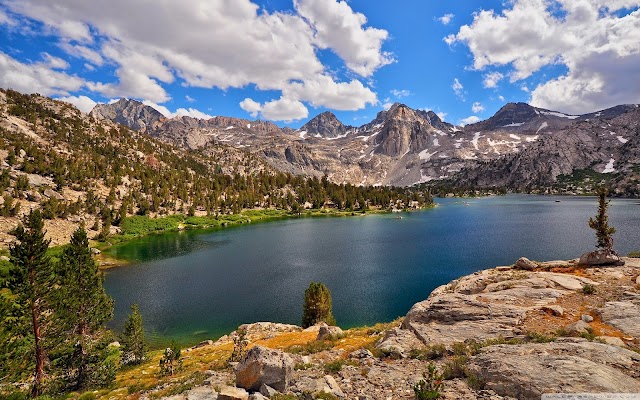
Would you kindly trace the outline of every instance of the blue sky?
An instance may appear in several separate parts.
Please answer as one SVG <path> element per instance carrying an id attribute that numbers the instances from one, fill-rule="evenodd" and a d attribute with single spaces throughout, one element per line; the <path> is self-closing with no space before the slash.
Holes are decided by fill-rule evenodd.
<path id="1" fill-rule="evenodd" d="M 367 0 L 233 0 L 114 0 L 107 2 L 96 0 L 0 0 L 0 86 L 65 99 L 88 111 L 96 102 L 108 102 L 124 96 L 145 101 L 167 115 L 213 116 L 220 115 L 271 120 L 283 126 L 297 127 L 322 111 L 331 110 L 346 124 L 362 125 L 396 100 L 415 108 L 432 109 L 451 123 L 462 124 L 488 118 L 507 102 L 524 102 L 568 113 L 585 113 L 624 103 L 640 103 L 640 0 L 555 0 L 461 1 L 401 0 L 392 3 Z"/>

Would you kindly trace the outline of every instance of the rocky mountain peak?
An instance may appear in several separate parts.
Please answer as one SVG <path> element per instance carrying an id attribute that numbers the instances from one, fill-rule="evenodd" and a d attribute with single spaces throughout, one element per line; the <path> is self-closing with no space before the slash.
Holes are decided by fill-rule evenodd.
<path id="1" fill-rule="evenodd" d="M 338 120 L 336 116 L 331 111 L 327 111 L 320 114 L 315 117 L 302 127 L 299 129 L 302 131 L 306 131 L 311 136 L 320 136 L 324 138 L 334 138 L 342 136 L 346 134 L 348 128 Z"/>
<path id="2" fill-rule="evenodd" d="M 165 119 L 163 115 L 152 107 L 146 105 L 136 100 L 122 98 L 112 104 L 97 104 L 88 115 L 98 119 L 106 119 L 129 127 L 138 131 L 147 132 L 151 130 L 161 121 Z"/>

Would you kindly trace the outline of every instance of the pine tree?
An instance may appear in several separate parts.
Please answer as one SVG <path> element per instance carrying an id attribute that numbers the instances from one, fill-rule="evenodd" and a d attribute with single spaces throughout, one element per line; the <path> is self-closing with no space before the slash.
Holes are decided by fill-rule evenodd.
<path id="1" fill-rule="evenodd" d="M 606 199 L 607 189 L 603 187 L 600 187 L 597 193 L 599 197 L 598 213 L 594 218 L 590 218 L 588 226 L 596 231 L 597 243 L 598 248 L 607 252 L 612 252 L 613 246 L 613 239 L 612 235 L 616 232 L 615 228 L 608 225 L 608 219 L 607 210 L 609 203 Z"/>
<path id="2" fill-rule="evenodd" d="M 132 311 L 125 324 L 123 332 L 120 337 L 120 341 L 122 348 L 124 364 L 140 364 L 145 358 L 146 348 L 146 344 L 144 336 L 143 321 L 138 305 L 135 304 L 130 307 Z"/>
<path id="3" fill-rule="evenodd" d="M 103 286 L 104 278 L 91 254 L 86 231 L 81 226 L 73 233 L 70 243 L 64 250 L 57 268 L 60 289 L 56 293 L 57 300 L 54 314 L 61 328 L 59 339 L 63 348 L 66 348 L 67 354 L 61 361 L 66 371 L 67 383 L 72 389 L 76 390 L 90 386 L 104 386 L 109 383 L 109 375 L 102 378 L 96 375 L 96 370 L 112 368 L 104 365 L 109 352 L 105 350 L 104 338 L 110 336 L 103 325 L 113 317 L 113 301 L 106 293 Z"/>
<path id="4" fill-rule="evenodd" d="M 303 308 L 302 326 L 305 328 L 312 326 L 320 322 L 324 322 L 330 325 L 335 325 L 335 320 L 332 314 L 332 301 L 331 294 L 328 288 L 323 283 L 312 282 L 305 292 L 305 296 Z"/>
<path id="5" fill-rule="evenodd" d="M 173 375 L 176 370 L 181 367 L 182 363 L 181 356 L 181 350 L 175 341 L 172 341 L 170 347 L 166 348 L 162 358 L 160 359 L 159 364 L 161 371 L 162 375 Z"/>
<path id="6" fill-rule="evenodd" d="M 24 218 L 23 225 L 19 225 L 14 232 L 18 242 L 10 246 L 10 261 L 13 266 L 10 271 L 8 287 L 15 296 L 14 304 L 17 309 L 16 330 L 26 327 L 30 330 L 33 341 L 33 356 L 35 360 L 34 377 L 31 395 L 36 397 L 42 394 L 45 360 L 45 353 L 43 340 L 48 318 L 44 312 L 48 310 L 51 276 L 52 271 L 50 258 L 46 254 L 50 241 L 45 239 L 44 224 L 40 211 L 32 211 Z"/>

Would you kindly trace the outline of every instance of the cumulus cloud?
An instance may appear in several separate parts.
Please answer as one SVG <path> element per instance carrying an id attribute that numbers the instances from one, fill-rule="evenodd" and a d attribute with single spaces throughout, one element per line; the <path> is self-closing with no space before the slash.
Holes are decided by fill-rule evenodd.
<path id="1" fill-rule="evenodd" d="M 475 114 L 479 113 L 485 110 L 484 106 L 479 102 L 474 102 L 472 106 L 472 112 Z"/>
<path id="2" fill-rule="evenodd" d="M 247 112 L 254 118 L 256 118 L 261 110 L 263 106 L 259 103 L 250 98 L 246 98 L 241 102 L 239 103 L 240 107 Z"/>
<path id="3" fill-rule="evenodd" d="M 309 22 L 314 30 L 315 43 L 321 48 L 330 48 L 345 61 L 348 68 L 362 76 L 367 77 L 371 76 L 377 69 L 394 61 L 392 56 L 388 53 L 381 51 L 382 44 L 388 37 L 388 31 L 371 27 L 363 27 L 367 21 L 366 17 L 360 13 L 354 12 L 346 1 L 324 0 L 294 0 L 294 5 L 299 14 Z"/>
<path id="4" fill-rule="evenodd" d="M 486 88 L 495 88 L 498 84 L 504 77 L 503 73 L 497 72 L 494 72 L 486 74 L 483 77 L 483 86 Z"/>
<path id="5" fill-rule="evenodd" d="M 89 113 L 95 106 L 98 103 L 86 96 L 67 96 L 65 97 L 56 98 L 56 100 L 62 101 L 73 104 L 76 107 L 82 112 Z"/>
<path id="6" fill-rule="evenodd" d="M 330 74 L 317 55 L 318 50 L 330 50 L 343 60 L 347 70 L 369 79 L 377 69 L 394 61 L 392 56 L 381 49 L 388 36 L 388 31 L 369 26 L 364 15 L 354 11 L 347 2 L 338 0 L 296 0 L 294 12 L 268 12 L 249 0 L 220 1 L 200 0 L 157 0 L 151 8 L 146 3 L 123 0 L 112 0 L 106 7 L 104 2 L 64 0 L 53 2 L 46 0 L 4 0 L 5 5 L 11 12 L 42 22 L 60 36 L 60 47 L 71 56 L 85 59 L 88 63 L 99 66 L 108 63 L 116 66 L 115 81 L 91 82 L 87 88 L 108 97 L 134 97 L 161 103 L 171 99 L 164 86 L 178 79 L 184 86 L 227 89 L 254 85 L 257 90 L 279 90 L 283 99 L 276 100 L 270 108 L 292 110 L 292 119 L 302 114 L 298 101 L 338 109 L 358 109 L 378 102 L 374 92 L 355 78 L 344 81 Z M 314 91 L 321 83 L 323 90 Z M 344 96 L 355 97 L 345 101 Z M 272 111 L 271 115 L 283 115 Z"/>
<path id="7" fill-rule="evenodd" d="M 160 105 L 149 100 L 143 100 L 142 103 L 155 109 L 168 118 L 171 118 L 185 116 L 202 119 L 209 119 L 214 117 L 201 111 L 193 108 L 187 108 L 189 109 L 182 108 L 178 108 L 175 112 L 171 112 L 167 107 Z"/>
<path id="8" fill-rule="evenodd" d="M 44 52 L 43 54 L 42 52 L 42 57 L 46 65 L 53 69 L 67 69 L 70 67 L 69 63 L 62 59 L 58 57 L 53 56 L 48 53 Z"/>
<path id="9" fill-rule="evenodd" d="M 0 51 L 0 87 L 9 88 L 22 92 L 29 93 L 39 93 L 46 96 L 59 95 L 67 96 L 72 91 L 77 91 L 85 85 L 85 81 L 78 77 L 59 71 L 54 71 L 48 61 L 28 64 L 22 63 L 16 60 L 10 56 Z"/>
<path id="10" fill-rule="evenodd" d="M 281 97 L 280 99 L 267 102 L 263 104 L 257 102 L 249 98 L 244 99 L 240 104 L 241 108 L 249 113 L 252 117 L 256 118 L 260 114 L 267 119 L 290 122 L 308 117 L 308 110 L 302 102 L 289 98 Z"/>
<path id="11" fill-rule="evenodd" d="M 264 104 L 261 109 L 261 113 L 265 118 L 275 120 L 289 122 L 302 119 L 308 117 L 308 110 L 301 101 L 281 97 L 280 99 L 271 101 Z"/>
<path id="12" fill-rule="evenodd" d="M 640 81 L 640 69 L 637 64 L 640 51 L 640 0 L 607 1 L 603 0 L 515 0 L 501 14 L 488 9 L 475 13 L 473 23 L 461 27 L 458 33 L 444 39 L 448 44 L 463 43 L 468 46 L 473 56 L 473 68 L 480 70 L 490 66 L 511 66 L 509 77 L 512 83 L 525 79 L 549 65 L 562 64 L 569 70 L 565 75 L 544 82 L 532 90 L 531 101 L 533 105 L 573 113 L 583 113 L 612 106 L 621 103 L 640 103 L 640 92 L 636 83 Z"/>
<path id="13" fill-rule="evenodd" d="M 447 25 L 453 20 L 454 16 L 454 14 L 448 13 L 450 14 L 446 14 L 439 18 L 438 19 L 443 25 Z"/>
<path id="14" fill-rule="evenodd" d="M 474 115 L 475 116 L 470 116 L 459 121 L 459 125 L 462 126 L 464 126 L 476 123 L 480 121 L 480 118 Z"/>

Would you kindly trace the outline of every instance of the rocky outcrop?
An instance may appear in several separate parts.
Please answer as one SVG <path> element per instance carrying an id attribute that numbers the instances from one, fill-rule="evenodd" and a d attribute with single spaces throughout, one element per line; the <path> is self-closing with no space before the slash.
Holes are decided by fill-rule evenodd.
<path id="1" fill-rule="evenodd" d="M 286 354 L 280 351 L 270 349 L 259 346 L 255 346 L 249 351 L 244 359 L 235 367 L 236 381 L 236 386 L 242 388 L 252 391 L 259 391 L 262 385 L 267 385 L 281 392 L 285 391 L 289 386 L 293 369 L 293 360 Z"/>
<path id="2" fill-rule="evenodd" d="M 555 343 L 530 344 L 515 346 L 505 345 L 491 346 L 482 350 L 480 354 L 472 358 L 468 365 L 469 370 L 488 388 L 503 396 L 508 396 L 523 400 L 538 400 L 543 393 L 640 393 L 640 381 L 633 376 L 633 371 L 638 375 L 640 364 L 640 354 L 619 347 L 587 341 L 583 339 L 566 339 Z"/>
<path id="3" fill-rule="evenodd" d="M 597 250 L 595 251 L 587 252 L 582 255 L 579 260 L 579 264 L 589 266 L 620 266 L 624 265 L 624 261 L 622 261 L 619 255 L 613 251 L 609 250 Z"/>
<path id="4" fill-rule="evenodd" d="M 318 335 L 316 339 L 318 341 L 334 339 L 339 337 L 344 334 L 343 330 L 337 326 L 329 326 L 325 323 L 321 323 L 319 326 Z"/>

